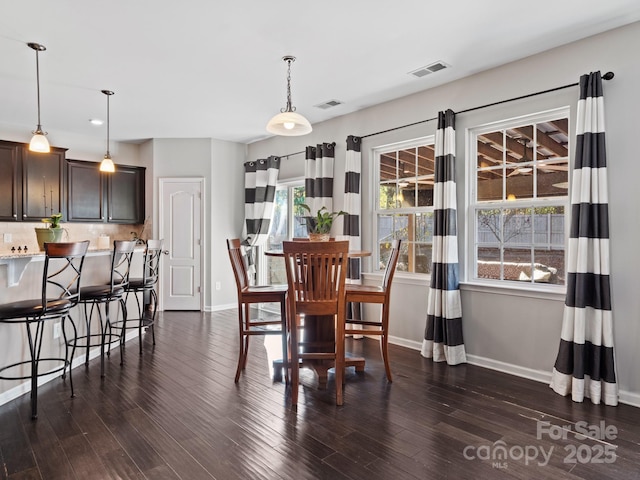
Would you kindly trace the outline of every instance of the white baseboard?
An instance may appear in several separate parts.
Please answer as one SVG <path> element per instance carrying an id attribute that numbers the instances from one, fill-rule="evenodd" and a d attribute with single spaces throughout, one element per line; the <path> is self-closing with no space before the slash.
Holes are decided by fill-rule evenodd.
<path id="1" fill-rule="evenodd" d="M 405 347 L 414 350 L 421 351 L 422 346 L 422 342 L 417 342 L 415 341 L 389 335 L 389 343 Z M 381 338 L 373 336 L 372 338 Z"/>
<path id="2" fill-rule="evenodd" d="M 532 380 L 549 385 L 551 380 L 551 372 L 532 369 L 502 362 L 484 357 L 467 354 L 468 363 L 474 365 L 493 370 Z M 636 407 L 640 407 L 640 394 L 627 391 L 619 390 L 619 402 Z M 389 336 L 389 342 L 393 344 L 420 351 L 422 347 L 422 342 L 418 342 L 398 337 Z M 372 336 L 371 338 L 378 339 L 379 337 Z"/>
<path id="3" fill-rule="evenodd" d="M 539 382 L 549 384 L 551 380 L 551 372 L 540 371 L 503 362 L 479 356 L 467 354 L 468 363 L 490 369 L 533 380 Z"/>
<path id="4" fill-rule="evenodd" d="M 619 391 L 619 399 L 620 403 L 622 403 L 637 407 L 640 407 L 640 394 L 626 391 Z"/>
<path id="5" fill-rule="evenodd" d="M 31 380 L 26 380 L 20 384 L 0 394 L 0 406 L 13 400 L 30 391 Z M 45 374 L 38 378 L 38 387 L 62 376 L 62 371 L 50 374 Z M 83 354 L 76 357 L 71 364 L 72 369 L 85 364 L 85 356 Z M 100 355 L 100 348 L 95 348 L 89 351 L 89 360 L 94 359 Z M 133 331 L 126 334 L 125 341 L 128 341 L 134 338 L 137 338 L 137 331 Z M 111 349 L 116 351 L 119 347 L 118 343 L 114 343 Z"/>
<path id="6" fill-rule="evenodd" d="M 205 312 L 213 312 L 231 309 L 237 308 L 237 303 L 234 303 L 230 304 L 223 305 L 209 306 L 205 306 L 204 309 Z"/>

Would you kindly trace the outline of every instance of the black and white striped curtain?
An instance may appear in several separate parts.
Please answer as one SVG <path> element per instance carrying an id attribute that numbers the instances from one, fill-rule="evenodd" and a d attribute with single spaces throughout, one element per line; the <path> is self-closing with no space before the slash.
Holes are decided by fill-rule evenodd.
<path id="1" fill-rule="evenodd" d="M 361 137 L 348 136 L 345 164 L 345 184 L 344 209 L 347 213 L 343 218 L 343 240 L 349 240 L 351 250 L 361 250 L 361 237 L 360 233 L 361 223 L 361 193 L 360 189 L 361 183 Z M 361 284 L 361 258 L 350 258 L 347 273 L 347 283 Z M 362 320 L 361 303 L 348 302 L 346 316 L 346 320 Z"/>
<path id="2" fill-rule="evenodd" d="M 565 396 L 571 393 L 573 401 L 582 402 L 586 396 L 595 404 L 618 405 L 618 386 L 616 382 L 610 286 L 608 204 L 603 95 L 600 71 L 580 77 L 580 97 L 577 110 L 576 155 L 572 175 L 571 210 L 571 226 L 568 250 L 567 279 L 567 288 L 560 344 L 552 375 L 551 386 L 555 392 Z"/>
<path id="3" fill-rule="evenodd" d="M 455 113 L 450 109 L 445 112 L 439 112 L 435 143 L 434 202 L 434 217 L 431 280 L 428 297 L 426 329 L 421 351 L 422 355 L 435 361 L 446 361 L 450 366 L 466 362 L 466 354 L 463 341 L 462 322 L 462 312 L 459 285 L 458 270 L 457 213 L 455 169 Z"/>
<path id="4" fill-rule="evenodd" d="M 271 156 L 266 159 L 262 159 L 245 163 L 245 218 L 242 235 L 244 250 L 247 260 L 248 272 L 252 278 L 255 271 L 254 247 L 265 245 L 268 236 L 269 228 L 274 209 L 274 200 L 280 165 L 280 157 Z"/>
<path id="5" fill-rule="evenodd" d="M 328 211 L 333 211 L 333 187 L 334 165 L 334 144 L 330 143 L 323 143 L 316 146 L 306 146 L 305 175 L 305 203 L 311 208 L 311 215 L 314 215 L 322 206 L 326 207 Z"/>

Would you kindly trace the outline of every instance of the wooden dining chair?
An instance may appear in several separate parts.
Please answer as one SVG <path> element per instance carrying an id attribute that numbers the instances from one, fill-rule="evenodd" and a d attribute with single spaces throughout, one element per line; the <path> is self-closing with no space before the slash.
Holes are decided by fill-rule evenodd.
<path id="1" fill-rule="evenodd" d="M 349 241 L 309 242 L 284 241 L 283 249 L 289 292 L 289 364 L 291 371 L 291 401 L 294 409 L 297 405 L 299 382 L 299 368 L 310 362 L 333 362 L 335 367 L 336 405 L 343 405 L 344 343 L 345 287 Z M 334 332 L 327 348 L 319 348 L 326 344 L 313 337 L 317 330 L 310 330 L 310 316 L 314 316 L 314 321 Z M 304 322 L 306 329 L 302 329 L 301 316 L 305 316 Z"/>
<path id="2" fill-rule="evenodd" d="M 390 256 L 385 269 L 382 285 L 378 286 L 347 284 L 345 290 L 346 303 L 353 302 L 381 304 L 381 315 L 379 321 L 357 320 L 348 319 L 349 328 L 345 327 L 344 331 L 345 335 L 375 335 L 380 336 L 380 346 L 388 381 L 392 383 L 392 376 L 389 362 L 388 347 L 388 335 L 390 304 L 390 296 L 392 283 L 397 265 L 400 249 L 401 240 L 394 240 Z M 359 329 L 353 328 L 354 324 L 364 328 Z"/>
<path id="3" fill-rule="evenodd" d="M 235 278 L 237 288 L 239 331 L 239 356 L 235 379 L 237 384 L 241 373 L 246 367 L 249 344 L 249 337 L 257 335 L 282 335 L 282 368 L 287 372 L 287 299 L 287 285 L 250 285 L 244 259 L 241 250 L 241 240 L 237 239 L 227 239 L 227 244 L 229 255 Z M 267 303 L 280 303 L 280 319 L 251 319 L 251 304 Z M 288 382 L 288 374 L 285 378 Z M 279 327 L 274 329 L 273 325 Z"/>

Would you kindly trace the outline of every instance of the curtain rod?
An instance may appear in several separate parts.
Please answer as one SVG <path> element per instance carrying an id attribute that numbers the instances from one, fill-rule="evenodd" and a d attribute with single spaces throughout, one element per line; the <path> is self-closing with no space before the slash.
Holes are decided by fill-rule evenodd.
<path id="1" fill-rule="evenodd" d="M 495 102 L 462 110 L 454 113 L 460 114 L 469 112 L 514 101 L 536 96 L 572 87 L 579 86 L 579 81 L 574 83 L 550 89 L 529 94 L 516 97 Z M 361 136 L 361 138 L 366 138 L 393 131 L 431 121 L 435 120 L 439 117 L 435 117 L 419 121 L 385 130 Z M 610 80 L 615 77 L 613 72 L 607 72 L 601 77 L 605 80 Z"/>
<path id="2" fill-rule="evenodd" d="M 454 113 L 459 114 L 466 113 L 485 108 L 523 99 L 572 87 L 579 86 L 579 81 L 574 83 L 550 89 L 529 94 L 516 97 L 495 102 L 462 110 Z M 385 130 L 360 136 L 360 138 L 366 138 L 393 131 L 424 123 L 435 120 L 439 117 L 434 117 L 428 119 L 419 121 Z M 601 76 L 605 80 L 610 80 L 614 78 L 614 73 L 610 71 Z M 286 157 L 287 158 L 294 155 L 305 153 L 304 149 L 303 151 L 296 152 L 280 156 L 280 158 Z"/>
<path id="3" fill-rule="evenodd" d="M 300 154 L 306 153 L 306 150 L 302 150 L 304 151 L 300 151 L 284 155 L 278 157 L 281 158 L 288 158 L 288 157 Z M 331 142 L 331 145 L 335 147 L 336 146 L 336 142 Z"/>

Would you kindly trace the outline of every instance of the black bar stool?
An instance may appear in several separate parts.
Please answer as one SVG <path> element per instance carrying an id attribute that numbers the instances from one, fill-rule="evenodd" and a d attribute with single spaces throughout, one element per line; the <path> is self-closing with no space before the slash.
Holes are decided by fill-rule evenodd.
<path id="1" fill-rule="evenodd" d="M 40 298 L 18 301 L 0 305 L 0 323 L 24 323 L 26 327 L 30 358 L 1 368 L 0 372 L 26 364 L 30 365 L 30 376 L 0 376 L 0 379 L 11 380 L 31 380 L 31 411 L 32 419 L 37 419 L 37 377 L 62 371 L 62 377 L 65 378 L 66 369 L 69 365 L 69 380 L 72 398 L 74 395 L 71 368 L 72 357 L 70 358 L 66 349 L 64 358 L 41 358 L 45 321 L 60 319 L 64 322 L 72 308 L 78 303 L 81 274 L 85 256 L 89 245 L 89 241 L 44 244 L 45 255 L 42 285 L 42 293 Z M 52 362 L 62 364 L 41 374 L 39 368 L 41 362 Z M 66 345 L 67 339 L 63 325 L 62 331 Z"/>
<path id="2" fill-rule="evenodd" d="M 104 361 L 105 347 L 108 346 L 107 354 L 110 354 L 111 343 L 121 340 L 122 331 L 116 334 L 116 338 L 114 341 L 113 326 L 110 313 L 110 304 L 118 300 L 123 319 L 126 319 L 127 313 L 124 295 L 128 283 L 132 257 L 136 245 L 136 241 L 114 241 L 114 246 L 111 257 L 110 281 L 106 284 L 87 286 L 81 287 L 79 301 L 84 307 L 84 313 L 86 330 L 84 335 L 77 335 L 77 326 L 72 319 L 71 323 L 74 331 L 74 339 L 67 342 L 67 346 L 72 348 L 71 359 L 75 356 L 76 347 L 86 347 L 85 365 L 89 364 L 89 347 L 99 346 L 101 358 L 101 377 L 104 377 Z M 99 333 L 92 333 L 91 327 L 94 316 L 94 311 L 97 312 L 100 329 Z M 121 350 L 121 365 L 123 359 Z M 104 307 L 104 316 L 101 308 Z"/>
<path id="3" fill-rule="evenodd" d="M 121 322 L 123 333 L 121 336 L 121 348 L 124 347 L 126 329 L 138 328 L 139 346 L 139 352 L 142 356 L 142 329 L 147 328 L 151 329 L 153 346 L 155 343 L 155 335 L 154 326 L 157 314 L 158 300 L 156 289 L 159 277 L 160 258 L 162 253 L 163 244 L 163 240 L 148 239 L 146 243 L 146 248 L 143 263 L 143 276 L 140 278 L 130 278 L 126 289 L 125 304 L 131 294 L 135 296 L 138 313 L 138 318 L 134 319 L 125 319 Z M 127 326 L 127 322 L 136 322 L 137 324 Z M 141 297 L 137 294 L 142 294 Z"/>

